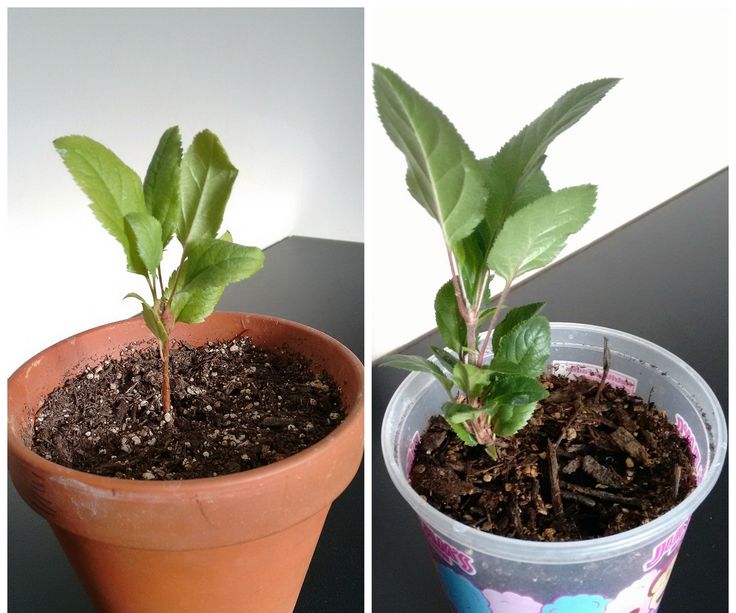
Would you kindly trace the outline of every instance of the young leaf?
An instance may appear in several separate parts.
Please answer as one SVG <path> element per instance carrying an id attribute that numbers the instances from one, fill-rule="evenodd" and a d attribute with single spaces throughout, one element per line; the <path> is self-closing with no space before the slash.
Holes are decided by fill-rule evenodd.
<path id="1" fill-rule="evenodd" d="M 265 257 L 264 253 L 258 248 L 244 246 L 220 239 L 209 238 L 198 241 L 190 249 L 185 268 L 182 272 L 183 283 L 180 279 L 181 291 L 190 293 L 194 290 L 225 286 L 249 277 L 262 268 Z"/>
<path id="2" fill-rule="evenodd" d="M 496 372 L 511 374 L 518 374 L 533 377 L 538 376 L 542 371 L 550 353 L 551 337 L 549 322 L 543 316 L 534 316 L 520 323 L 501 338 L 498 348 L 490 364 L 490 369 Z"/>
<path id="3" fill-rule="evenodd" d="M 126 295 L 125 298 L 134 298 L 140 301 L 142 306 L 142 314 L 145 322 L 150 331 L 161 341 L 165 343 L 168 339 L 168 334 L 164 325 L 158 313 L 137 293 L 131 292 Z"/>
<path id="4" fill-rule="evenodd" d="M 458 362 L 459 361 L 457 356 L 448 352 L 448 351 L 443 348 L 438 347 L 434 345 L 429 345 L 433 353 L 441 363 L 451 371 Z"/>
<path id="5" fill-rule="evenodd" d="M 460 424 L 474 418 L 479 414 L 483 412 L 483 409 L 475 408 L 467 404 L 448 402 L 443 404 L 442 408 L 445 419 L 451 424 Z"/>
<path id="6" fill-rule="evenodd" d="M 115 154 L 99 143 L 87 137 L 77 135 L 56 138 L 54 145 L 75 181 L 91 201 L 90 207 L 96 217 L 109 233 L 121 243 L 127 255 L 129 255 L 129 246 L 124 227 L 124 217 L 130 213 L 146 213 L 141 181 L 137 174 L 120 160 Z"/>
<path id="7" fill-rule="evenodd" d="M 468 397 L 472 398 L 480 396 L 488 385 L 493 374 L 488 368 L 480 368 L 472 364 L 466 364 L 462 362 L 458 362 L 453 369 L 453 381 L 457 387 L 463 391 Z"/>
<path id="8" fill-rule="evenodd" d="M 449 424 L 460 440 L 468 446 L 476 446 L 478 443 L 474 437 L 471 433 L 467 431 L 461 423 L 454 423 L 448 422 Z"/>
<path id="9" fill-rule="evenodd" d="M 380 118 L 390 138 L 405 156 L 408 165 L 407 182 L 411 194 L 440 224 L 446 243 L 451 246 L 470 234 L 483 217 L 483 205 L 487 190 L 478 162 L 453 125 L 441 111 L 389 69 L 374 64 L 374 89 Z"/>
<path id="10" fill-rule="evenodd" d="M 223 239 L 205 239 L 194 244 L 182 270 L 178 288 L 172 300 L 172 312 L 176 321 L 182 321 L 190 323 L 198 323 L 204 320 L 213 310 L 227 285 L 249 277 L 262 268 L 265 256 L 259 248 L 238 245 Z"/>
<path id="11" fill-rule="evenodd" d="M 213 312 L 226 287 L 226 285 L 204 289 L 195 289 L 189 292 L 178 291 L 171 303 L 171 310 L 175 320 L 187 323 L 201 323 Z M 165 299 L 169 298 L 172 285 L 177 276 L 176 269 L 171 276 L 164 294 Z M 222 241 L 232 242 L 232 237 L 229 231 L 225 231 L 218 239 Z M 182 275 L 186 269 L 187 261 L 183 263 Z"/>
<path id="12" fill-rule="evenodd" d="M 449 281 L 441 287 L 436 296 L 434 305 L 437 325 L 445 343 L 452 351 L 459 352 L 461 347 L 466 344 L 466 324 L 460 313 L 452 281 Z"/>
<path id="13" fill-rule="evenodd" d="M 619 79 L 607 78 L 582 84 L 568 91 L 549 108 L 506 143 L 490 162 L 488 175 L 495 198 L 502 208 L 504 219 L 522 208 L 530 196 L 524 194 L 531 189 L 534 194 L 540 195 L 539 189 L 549 188 L 544 177 L 539 172 L 545 158 L 545 153 L 550 143 L 559 135 L 577 122 L 615 86 Z M 535 182 L 535 186 L 529 186 L 528 182 Z"/>
<path id="14" fill-rule="evenodd" d="M 198 241 L 205 239 L 214 239 L 222 222 L 225 207 L 238 171 L 231 163 L 217 136 L 207 129 L 196 135 L 192 143 L 182 159 L 180 185 L 181 216 L 178 224 L 177 235 L 183 246 L 187 247 Z"/>
<path id="15" fill-rule="evenodd" d="M 507 219 L 497 237 L 488 256 L 488 264 L 490 269 L 509 282 L 522 273 L 545 266 L 554 260 L 564 246 L 567 238 L 581 228 L 588 220 L 593 211 L 596 195 L 596 188 L 592 185 L 581 185 L 560 190 L 541 197 Z"/>
<path id="16" fill-rule="evenodd" d="M 502 405 L 494 414 L 491 421 L 494 431 L 497 436 L 509 436 L 514 434 L 526 424 L 538 405 L 534 402 L 529 404 L 516 406 L 510 405 Z"/>
<path id="17" fill-rule="evenodd" d="M 537 378 L 514 375 L 508 375 L 498 378 L 489 397 L 489 401 L 502 405 L 518 406 L 536 402 L 548 396 L 547 390 Z"/>
<path id="18" fill-rule="evenodd" d="M 148 213 L 129 213 L 124 218 L 124 231 L 129 244 L 128 267 L 130 271 L 146 276 L 155 272 L 161 261 L 163 249 L 161 237 L 161 226 L 158 220 Z"/>
<path id="19" fill-rule="evenodd" d="M 177 291 L 171 304 L 171 310 L 175 321 L 180 321 L 186 323 L 201 323 L 213 312 L 226 286 L 220 286 L 203 289 L 196 289 L 190 292 L 182 291 Z"/>
<path id="20" fill-rule="evenodd" d="M 145 201 L 148 211 L 160 222 L 162 229 L 162 243 L 164 247 L 169 243 L 177 226 L 181 212 L 179 197 L 180 168 L 182 155 L 182 148 L 181 137 L 178 126 L 174 126 L 165 131 L 160 140 L 148 168 L 143 185 Z"/>
<path id="21" fill-rule="evenodd" d="M 479 324 L 483 322 L 492 316 L 496 312 L 496 307 L 491 307 L 483 309 L 479 314 L 478 321 Z"/>
<path id="22" fill-rule="evenodd" d="M 535 315 L 544 306 L 543 302 L 529 304 L 509 310 L 503 320 L 498 324 L 493 332 L 492 341 L 493 352 L 497 351 L 500 340 L 509 332 L 520 323 Z"/>
<path id="23" fill-rule="evenodd" d="M 378 364 L 380 366 L 388 366 L 405 370 L 428 373 L 434 376 L 443 386 L 449 394 L 452 387 L 452 383 L 438 366 L 427 359 L 417 356 L 395 354 L 384 357 Z"/>

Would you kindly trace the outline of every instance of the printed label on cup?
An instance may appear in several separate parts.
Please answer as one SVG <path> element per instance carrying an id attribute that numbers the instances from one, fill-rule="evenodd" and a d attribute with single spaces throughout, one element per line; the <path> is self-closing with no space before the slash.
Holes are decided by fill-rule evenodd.
<path id="1" fill-rule="evenodd" d="M 430 546 L 440 559 L 451 566 L 455 565 L 467 574 L 472 575 L 476 575 L 476 570 L 471 556 L 461 551 L 454 546 L 443 539 L 426 524 L 421 521 L 421 528 Z"/>
<path id="2" fill-rule="evenodd" d="M 672 554 L 678 551 L 681 544 L 684 538 L 685 534 L 690 518 L 687 518 L 673 533 L 653 548 L 651 557 L 643 566 L 643 570 L 646 572 L 654 568 L 664 557 Z"/>
<path id="3" fill-rule="evenodd" d="M 580 377 L 595 381 L 601 381 L 603 370 L 602 366 L 580 362 L 570 361 L 558 361 L 556 360 L 551 362 L 551 373 L 560 376 L 570 378 L 576 378 Z M 626 393 L 630 394 L 634 394 L 637 388 L 638 380 L 630 376 L 615 370 L 609 370 L 605 381 L 614 388 L 623 388 Z"/>
<path id="4" fill-rule="evenodd" d="M 478 577 L 470 577 L 443 563 L 438 564 L 440 576 L 448 596 L 455 606 L 455 610 L 478 613 L 655 613 L 659 608 L 667 582 L 671 574 L 676 558 L 676 554 L 666 564 L 651 570 L 618 592 L 615 596 L 598 593 L 596 589 L 587 593 L 567 594 L 549 598 L 537 597 L 508 590 L 501 592 L 485 585 L 478 585 Z"/>

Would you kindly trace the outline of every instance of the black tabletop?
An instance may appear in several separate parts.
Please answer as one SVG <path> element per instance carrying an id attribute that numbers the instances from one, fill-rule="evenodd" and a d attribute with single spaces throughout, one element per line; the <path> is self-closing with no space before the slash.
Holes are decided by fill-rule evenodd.
<path id="1" fill-rule="evenodd" d="M 270 314 L 303 323 L 319 329 L 334 337 L 362 358 L 364 337 L 363 244 L 292 236 L 267 249 L 265 268 L 251 279 L 227 288 L 217 309 Z M 84 613 L 93 609 L 48 525 L 23 502 L 13 487 L 9 484 L 8 507 L 8 610 L 14 613 Z M 361 611 L 363 607 L 363 467 L 343 494 L 334 503 L 329 513 L 295 610 L 299 613 L 319 613 Z"/>
<path id="2" fill-rule="evenodd" d="M 655 209 L 519 285 L 511 293 L 509 304 L 516 305 L 545 300 L 545 314 L 550 320 L 595 324 L 628 332 L 661 345 L 689 363 L 710 384 L 725 412 L 728 406 L 727 237 L 728 175 L 725 169 Z M 413 511 L 395 489 L 386 472 L 380 448 L 380 426 L 387 403 L 406 373 L 392 369 L 373 367 L 373 606 L 377 612 L 420 611 L 427 613 L 446 613 L 449 609 Z M 658 613 L 727 612 L 728 557 L 727 544 L 727 467 L 709 497 L 694 514 Z M 401 352 L 429 356 L 429 343 L 440 344 L 440 337 L 435 331 L 403 348 Z"/>

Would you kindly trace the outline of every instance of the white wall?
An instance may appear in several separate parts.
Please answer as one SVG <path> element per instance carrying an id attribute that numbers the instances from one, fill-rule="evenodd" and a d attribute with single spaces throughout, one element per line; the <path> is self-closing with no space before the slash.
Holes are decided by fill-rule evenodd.
<path id="1" fill-rule="evenodd" d="M 13 367 L 53 342 L 87 328 L 134 314 L 138 306 L 120 298 L 129 291 L 145 289 L 143 278 L 126 272 L 122 249 L 97 223 L 52 146 L 52 139 L 72 132 L 87 135 L 105 144 L 142 176 L 163 130 L 176 123 L 181 127 L 185 148 L 197 131 L 207 127 L 219 135 L 232 161 L 240 170 L 223 224 L 239 242 L 264 247 L 292 234 L 357 241 L 363 240 L 363 18 L 361 9 L 123 10 L 106 9 L 58 10 L 11 10 L 9 16 L 8 113 L 8 254 L 23 265 L 5 265 L 14 297 L 6 320 L 15 322 L 6 345 Z M 178 245 L 172 243 L 173 259 L 178 259 Z"/>
<path id="2" fill-rule="evenodd" d="M 599 185 L 598 209 L 585 229 L 571 239 L 563 257 L 727 165 L 727 14 L 725 10 L 669 9 L 544 9 L 540 8 L 443 10 L 442 9 L 373 10 L 368 16 L 371 61 L 391 67 L 446 113 L 480 158 L 491 154 L 567 89 L 598 77 L 620 77 L 624 79 L 592 112 L 551 145 L 545 169 L 553 189 L 589 182 Z M 438 287 L 449 278 L 447 259 L 436 224 L 408 194 L 404 181 L 406 166 L 402 156 L 385 135 L 375 112 L 369 112 L 366 131 L 369 196 L 368 215 L 373 303 L 373 356 L 382 356 L 434 327 L 433 299 Z"/>

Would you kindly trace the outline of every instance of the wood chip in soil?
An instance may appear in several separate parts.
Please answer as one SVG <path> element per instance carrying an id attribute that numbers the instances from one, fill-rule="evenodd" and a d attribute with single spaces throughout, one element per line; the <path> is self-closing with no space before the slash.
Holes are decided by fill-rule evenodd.
<path id="1" fill-rule="evenodd" d="M 417 447 L 410 477 L 413 488 L 434 507 L 458 521 L 487 532 L 515 538 L 540 541 L 565 541 L 586 539 L 619 533 L 651 521 L 683 500 L 695 486 L 694 459 L 687 443 L 661 410 L 637 397 L 605 384 L 599 393 L 599 384 L 585 379 L 568 379 L 555 375 L 544 375 L 541 380 L 550 393 L 523 429 L 514 436 L 499 439 L 498 460 L 492 460 L 481 446 L 467 447 L 454 434 L 442 416 L 433 416 Z"/>
<path id="2" fill-rule="evenodd" d="M 126 348 L 118 360 L 105 359 L 97 368 L 89 368 L 50 394 L 37 414 L 33 432 L 32 449 L 41 456 L 62 465 L 90 473 L 126 479 L 157 479 L 178 480 L 231 474 L 270 464 L 306 449 L 335 429 L 346 417 L 339 389 L 326 373 L 314 373 L 308 360 L 285 349 L 271 352 L 255 346 L 250 339 L 241 337 L 229 342 L 209 344 L 197 349 L 181 343 L 171 352 L 171 394 L 174 420 L 165 421 L 161 403 L 161 361 L 156 347 Z"/>

